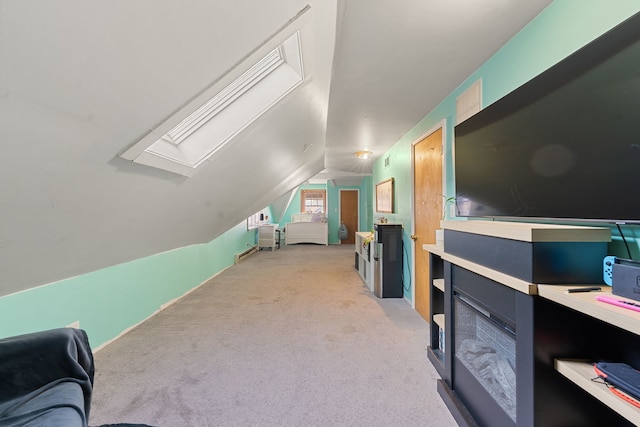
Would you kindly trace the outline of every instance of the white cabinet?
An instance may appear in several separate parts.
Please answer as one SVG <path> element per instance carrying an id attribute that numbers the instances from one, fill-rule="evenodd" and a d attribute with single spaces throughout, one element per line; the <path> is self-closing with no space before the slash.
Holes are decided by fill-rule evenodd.
<path id="1" fill-rule="evenodd" d="M 258 226 L 258 245 L 259 249 L 264 247 L 271 248 L 273 252 L 276 247 L 276 224 L 266 224 Z"/>
<path id="2" fill-rule="evenodd" d="M 357 232 L 355 235 L 355 263 L 354 265 L 360 276 L 367 286 L 369 290 L 373 292 L 373 261 L 370 241 L 372 240 L 372 232 Z"/>

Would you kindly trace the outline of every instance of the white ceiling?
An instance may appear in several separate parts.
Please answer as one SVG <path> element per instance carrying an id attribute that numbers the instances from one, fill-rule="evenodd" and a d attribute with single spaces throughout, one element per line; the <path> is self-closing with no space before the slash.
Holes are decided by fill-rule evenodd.
<path id="1" fill-rule="evenodd" d="M 352 153 L 366 147 L 379 157 L 552 0 L 242 0 L 136 0 L 55 0 L 0 0 L 0 139 L 4 151 L 0 159 L 0 295 L 194 243 L 207 242 L 315 176 L 347 183 L 371 172 L 371 161 L 358 161 Z M 210 163 L 190 179 L 133 163 L 117 155 L 226 74 L 309 4 L 312 11 L 312 79 L 290 94 L 210 159 Z"/>
<path id="2" fill-rule="evenodd" d="M 551 0 L 520 1 L 494 0 L 453 0 L 445 1 L 405 0 L 398 2 L 358 0 L 341 1 L 330 96 L 325 161 L 328 175 L 340 175 L 340 171 L 356 173 L 370 173 L 372 161 L 379 157 L 403 136 L 517 32 L 549 4 Z M 372 159 L 363 164 L 355 158 L 353 152 L 365 148 L 374 152 Z"/>

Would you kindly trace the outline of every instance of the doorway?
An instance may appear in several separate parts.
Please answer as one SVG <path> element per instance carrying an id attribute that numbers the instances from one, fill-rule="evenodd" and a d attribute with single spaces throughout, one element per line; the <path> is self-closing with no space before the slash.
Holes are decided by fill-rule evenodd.
<path id="1" fill-rule="evenodd" d="M 435 244 L 435 230 L 440 228 L 440 222 L 443 217 L 443 167 L 444 123 L 413 145 L 413 179 L 414 233 L 412 237 L 414 244 L 415 275 L 414 282 L 414 305 L 419 314 L 428 321 L 430 308 L 429 259 L 427 252 L 422 249 L 423 244 Z"/>
<path id="2" fill-rule="evenodd" d="M 347 228 L 348 233 L 346 239 L 340 241 L 341 244 L 355 244 L 355 234 L 359 229 L 359 217 L 358 213 L 359 205 L 359 190 L 352 190 L 340 189 L 340 219 L 341 223 L 344 223 Z"/>

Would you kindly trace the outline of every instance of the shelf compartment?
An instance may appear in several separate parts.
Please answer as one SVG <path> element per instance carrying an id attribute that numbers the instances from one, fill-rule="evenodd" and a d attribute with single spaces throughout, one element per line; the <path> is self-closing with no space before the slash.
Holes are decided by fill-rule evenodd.
<path id="1" fill-rule="evenodd" d="M 434 313 L 433 318 L 434 323 L 442 329 L 444 330 L 445 328 L 445 315 L 443 314 L 435 314 Z"/>
<path id="2" fill-rule="evenodd" d="M 592 381 L 596 376 L 593 366 L 585 360 L 575 359 L 555 359 L 555 369 L 562 375 L 577 385 L 588 393 L 625 418 L 636 425 L 640 425 L 640 410 L 631 404 L 626 402 L 612 393 L 605 384 L 598 382 Z"/>
<path id="3" fill-rule="evenodd" d="M 601 292 L 567 293 L 567 290 L 577 286 L 547 285 L 538 285 L 538 292 L 540 296 L 547 299 L 618 327 L 640 336 L 640 312 L 636 312 L 628 309 L 619 307 L 596 300 L 596 296 L 601 295 L 611 295 L 612 291 L 611 287 L 603 285 Z M 623 297 L 618 297 L 623 300 L 634 301 Z"/>
<path id="4" fill-rule="evenodd" d="M 433 282 L 433 286 L 443 292 L 445 291 L 445 284 L 444 279 L 434 279 Z"/>
<path id="5" fill-rule="evenodd" d="M 437 326 L 438 328 L 438 333 L 437 338 L 438 336 L 437 345 L 438 349 L 442 355 L 442 362 L 444 365 L 444 352 L 446 351 L 445 334 L 445 315 L 441 313 L 433 315 L 433 322 L 432 327 Z"/>

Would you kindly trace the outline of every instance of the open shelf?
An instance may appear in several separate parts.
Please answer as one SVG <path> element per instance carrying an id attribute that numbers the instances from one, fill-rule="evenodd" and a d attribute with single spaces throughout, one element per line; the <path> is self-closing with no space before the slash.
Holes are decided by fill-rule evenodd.
<path id="1" fill-rule="evenodd" d="M 555 359 L 555 368 L 558 372 L 616 412 L 628 420 L 636 425 L 640 425 L 640 409 L 625 401 L 611 392 L 606 385 L 601 382 L 592 380 L 596 375 L 592 365 L 585 360 L 571 359 Z"/>
<path id="2" fill-rule="evenodd" d="M 600 292 L 567 293 L 568 289 L 582 286 L 544 285 L 538 285 L 538 294 L 542 297 L 618 327 L 640 336 L 640 312 L 638 312 L 599 301 L 595 299 L 598 295 L 612 295 L 611 287 L 602 285 Z M 627 298 L 616 296 L 617 298 L 629 301 L 634 301 Z"/>
<path id="3" fill-rule="evenodd" d="M 355 232 L 355 268 L 369 290 L 373 292 L 373 267 L 371 253 L 371 245 L 369 241 L 372 237 L 372 232 Z"/>
<path id="4" fill-rule="evenodd" d="M 445 327 L 444 303 L 445 295 L 445 283 L 442 257 L 444 254 L 444 245 L 426 244 L 422 247 L 429 255 L 429 303 L 430 344 L 427 350 L 427 356 L 438 373 L 443 378 L 447 378 L 445 363 L 445 354 L 446 348 L 442 348 L 447 344 L 444 341 L 444 336 L 441 336 L 440 331 L 444 331 Z"/>
<path id="5" fill-rule="evenodd" d="M 435 314 L 434 313 L 433 318 L 434 323 L 444 330 L 445 328 L 445 315 L 443 314 Z"/>
<path id="6" fill-rule="evenodd" d="M 437 349 L 434 345 L 431 349 L 439 364 L 438 368 L 439 368 L 443 371 L 439 373 L 442 375 L 445 369 L 445 353 L 446 349 L 445 336 L 445 316 L 442 312 L 437 314 L 432 314 L 433 323 L 432 324 L 432 328 L 438 327 L 438 336 Z"/>

